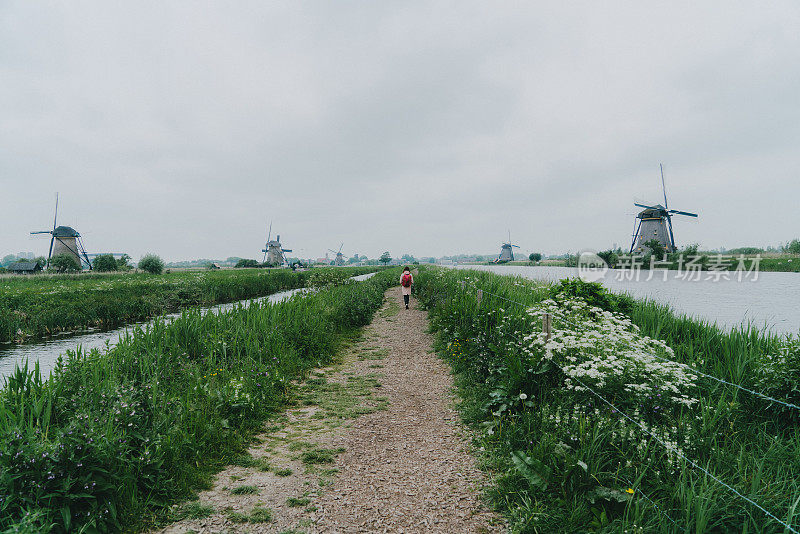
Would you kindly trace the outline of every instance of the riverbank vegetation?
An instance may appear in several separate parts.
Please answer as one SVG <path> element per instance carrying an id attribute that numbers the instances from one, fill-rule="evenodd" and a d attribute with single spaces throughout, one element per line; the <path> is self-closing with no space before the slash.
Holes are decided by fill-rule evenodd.
<path id="1" fill-rule="evenodd" d="M 317 271 L 293 272 L 286 270 L 239 269 L 233 270 L 175 272 L 156 276 L 145 273 L 101 274 L 85 274 L 69 276 L 40 276 L 0 278 L 0 342 L 22 342 L 68 332 L 93 328 L 108 329 L 191 306 L 202 306 L 264 296 L 280 291 L 304 286 L 311 273 Z M 376 271 L 378 267 L 350 267 L 339 269 L 350 276 Z"/>
<path id="2" fill-rule="evenodd" d="M 0 391 L 0 532 L 102 532 L 133 528 L 148 511 L 164 507 L 208 482 L 208 476 L 242 452 L 251 435 L 285 402 L 294 380 L 304 376 L 310 368 L 330 362 L 343 342 L 355 335 L 381 305 L 385 288 L 395 285 L 400 271 L 390 268 L 361 283 L 327 284 L 326 288 L 276 304 L 261 302 L 220 313 L 201 314 L 197 309 L 186 310 L 173 322 L 156 321 L 150 326 L 134 329 L 110 351 L 69 352 L 46 382 L 35 371 L 17 370 Z M 289 276 L 301 277 L 284 271 L 273 275 L 275 284 Z"/>
<path id="3" fill-rule="evenodd" d="M 748 327 L 726 332 L 711 325 L 674 315 L 667 307 L 607 293 L 601 286 L 573 280 L 550 285 L 485 272 L 423 268 L 415 279 L 419 297 L 429 311 L 439 351 L 454 369 L 464 419 L 478 432 L 486 468 L 494 473 L 493 504 L 507 515 L 515 532 L 785 532 L 783 523 L 799 529 L 800 483 L 800 396 L 795 385 L 800 381 L 800 344 L 796 338 L 779 338 Z M 543 332 L 544 316 L 553 322 L 550 334 Z M 745 387 L 771 398 L 760 397 L 735 386 Z"/>

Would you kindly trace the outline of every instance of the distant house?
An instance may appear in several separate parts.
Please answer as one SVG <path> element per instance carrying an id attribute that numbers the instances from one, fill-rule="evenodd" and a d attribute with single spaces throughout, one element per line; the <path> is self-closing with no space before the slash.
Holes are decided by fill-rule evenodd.
<path id="1" fill-rule="evenodd" d="M 42 267 L 39 263 L 35 262 L 17 262 L 8 266 L 7 269 L 10 272 L 18 274 L 30 274 L 41 271 Z"/>

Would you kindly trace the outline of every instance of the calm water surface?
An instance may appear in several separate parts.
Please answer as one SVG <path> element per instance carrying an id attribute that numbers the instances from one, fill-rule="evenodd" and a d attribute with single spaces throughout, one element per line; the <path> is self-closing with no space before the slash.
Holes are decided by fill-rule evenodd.
<path id="1" fill-rule="evenodd" d="M 748 323 L 782 334 L 798 335 L 800 331 L 800 273 L 766 272 L 758 273 L 757 279 L 743 277 L 742 281 L 721 279 L 717 281 L 708 278 L 708 273 L 702 273 L 699 281 L 676 278 L 676 271 L 667 271 L 667 280 L 663 279 L 662 271 L 654 271 L 652 279 L 648 280 L 649 271 L 642 271 L 638 279 L 627 280 L 625 275 L 632 272 L 611 269 L 599 281 L 610 290 L 617 292 L 625 292 L 636 298 L 647 298 L 672 306 L 675 311 L 712 322 L 724 328 L 729 328 Z M 578 276 L 578 268 L 534 266 L 504 266 L 500 265 L 482 266 L 457 266 L 463 268 L 484 270 L 507 275 L 517 275 L 529 279 L 553 281 Z"/>

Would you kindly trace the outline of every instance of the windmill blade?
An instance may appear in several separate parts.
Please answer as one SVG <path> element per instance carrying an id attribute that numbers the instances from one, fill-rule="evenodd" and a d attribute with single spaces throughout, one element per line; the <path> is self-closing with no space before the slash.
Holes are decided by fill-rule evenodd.
<path id="1" fill-rule="evenodd" d="M 55 237 L 54 234 L 51 238 L 50 246 L 49 249 L 47 262 L 46 266 L 50 267 L 49 266 L 50 259 L 52 255 L 53 246 L 54 246 Z"/>
<path id="2" fill-rule="evenodd" d="M 35 232 L 30 232 L 31 235 L 40 234 L 51 234 L 52 236 L 53 231 L 33 231 Z"/>
<path id="3" fill-rule="evenodd" d="M 340 245 L 340 247 L 337 253 L 339 253 L 340 255 L 343 245 L 343 241 Z"/>
<path id="4" fill-rule="evenodd" d="M 663 169 L 663 164 L 660 164 L 660 168 L 662 183 L 662 190 L 665 202 L 664 206 L 666 210 L 667 208 L 668 210 L 668 203 L 665 189 L 665 185 Z M 673 245 L 674 247 L 674 242 Z"/>
<path id="5" fill-rule="evenodd" d="M 671 252 L 675 252 L 676 248 L 675 243 L 673 231 L 671 219 L 668 215 L 667 220 L 669 233 L 671 245 L 672 249 Z"/>
<path id="6" fill-rule="evenodd" d="M 642 220 L 635 217 L 634 222 L 634 231 L 632 239 L 631 247 L 629 253 L 632 254 L 634 250 L 638 236 L 640 228 L 641 228 Z"/>
<path id="7" fill-rule="evenodd" d="M 56 199 L 55 210 L 54 219 L 53 230 L 55 230 L 57 226 L 57 219 L 58 205 L 59 195 L 57 191 L 56 194 Z"/>
<path id="8" fill-rule="evenodd" d="M 284 252 L 292 252 L 292 249 L 281 249 L 283 253 Z"/>
<path id="9" fill-rule="evenodd" d="M 661 207 L 657 205 L 647 205 L 635 202 L 634 201 L 634 205 L 647 209 L 652 209 L 656 210 L 661 209 Z"/>
<path id="10" fill-rule="evenodd" d="M 520 246 L 516 245 L 511 245 L 511 246 L 516 248 L 520 248 Z"/>
<path id="11" fill-rule="evenodd" d="M 683 211 L 675 210 L 669 210 L 670 215 L 671 214 L 678 214 L 693 217 L 698 217 L 698 214 Z"/>

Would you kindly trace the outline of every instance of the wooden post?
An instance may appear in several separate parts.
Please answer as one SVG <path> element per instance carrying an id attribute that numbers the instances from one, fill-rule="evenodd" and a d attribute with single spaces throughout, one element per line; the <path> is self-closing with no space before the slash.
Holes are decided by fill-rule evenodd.
<path id="1" fill-rule="evenodd" d="M 549 342 L 552 332 L 552 314 L 547 313 L 542 316 L 542 323 L 543 331 L 545 335 L 546 342 Z"/>
<path id="2" fill-rule="evenodd" d="M 477 289 L 477 301 L 479 305 L 482 301 L 483 291 L 482 289 Z"/>

